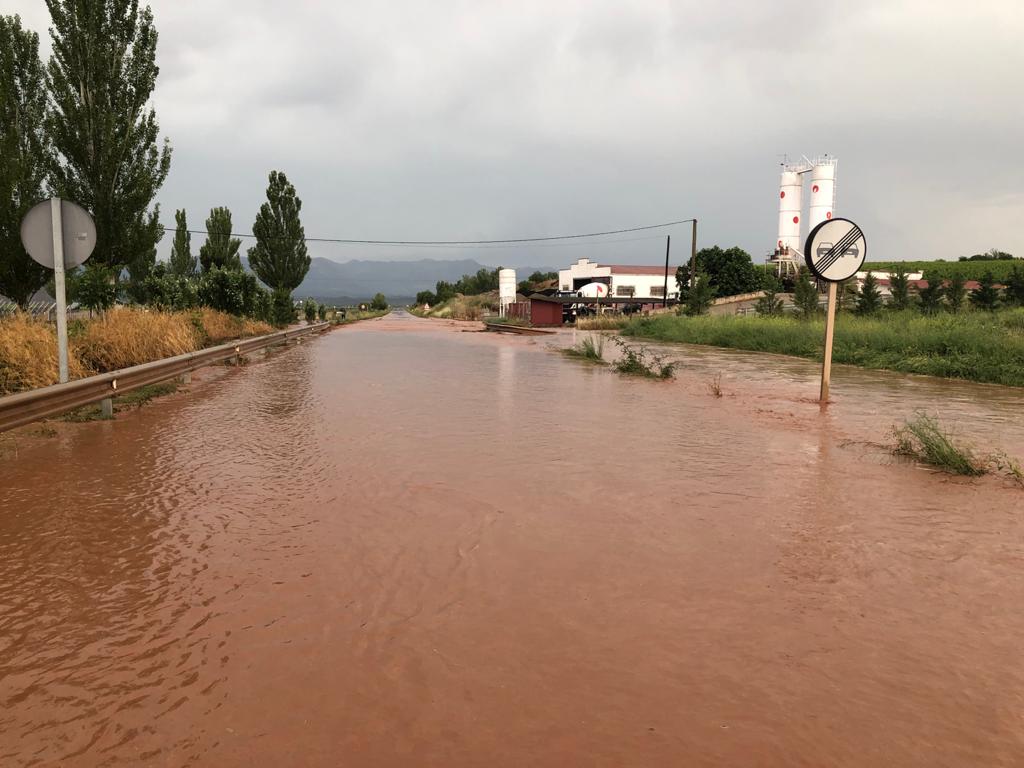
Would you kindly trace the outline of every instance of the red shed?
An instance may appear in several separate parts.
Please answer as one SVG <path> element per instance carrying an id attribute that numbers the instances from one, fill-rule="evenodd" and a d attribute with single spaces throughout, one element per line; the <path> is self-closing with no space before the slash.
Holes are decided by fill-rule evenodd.
<path id="1" fill-rule="evenodd" d="M 536 327 L 555 326 L 563 326 L 563 303 L 556 299 L 552 300 L 537 295 L 530 297 L 530 314 L 531 324 Z"/>

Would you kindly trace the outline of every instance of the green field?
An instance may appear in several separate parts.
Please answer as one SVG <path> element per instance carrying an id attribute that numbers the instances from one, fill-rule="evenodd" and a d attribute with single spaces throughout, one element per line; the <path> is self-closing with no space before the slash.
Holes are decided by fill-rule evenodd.
<path id="1" fill-rule="evenodd" d="M 991 273 L 996 282 L 1002 282 L 1007 279 L 1015 266 L 1024 270 L 1024 260 L 1015 259 L 1013 260 L 967 261 L 910 261 L 902 262 L 894 261 L 866 262 L 862 268 L 863 271 L 891 272 L 901 265 L 906 272 L 924 272 L 926 278 L 950 279 L 959 276 L 967 280 L 979 280 L 987 273 Z"/>
<path id="2" fill-rule="evenodd" d="M 1024 308 L 993 313 L 977 312 L 924 316 L 915 312 L 888 312 L 868 318 L 842 313 L 837 318 L 833 360 L 837 363 L 880 369 L 1024 387 Z M 660 341 L 689 343 L 782 354 L 817 360 L 821 360 L 823 347 L 823 319 L 803 320 L 795 317 L 725 316 L 691 317 L 663 315 L 631 320 L 621 334 Z"/>

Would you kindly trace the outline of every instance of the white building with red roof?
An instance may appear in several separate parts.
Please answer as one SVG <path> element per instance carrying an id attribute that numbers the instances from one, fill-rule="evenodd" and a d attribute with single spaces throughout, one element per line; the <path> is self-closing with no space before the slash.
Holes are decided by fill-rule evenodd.
<path id="1" fill-rule="evenodd" d="M 605 284 L 608 288 L 608 295 L 615 298 L 635 298 L 639 301 L 660 301 L 665 297 L 666 279 L 666 269 L 664 265 L 655 266 L 633 265 L 602 265 L 583 257 L 568 268 L 559 271 L 559 290 L 563 293 L 574 293 L 590 283 Z M 678 286 L 676 280 L 676 266 L 669 266 L 667 273 L 667 285 L 668 299 L 676 299 L 678 295 Z"/>

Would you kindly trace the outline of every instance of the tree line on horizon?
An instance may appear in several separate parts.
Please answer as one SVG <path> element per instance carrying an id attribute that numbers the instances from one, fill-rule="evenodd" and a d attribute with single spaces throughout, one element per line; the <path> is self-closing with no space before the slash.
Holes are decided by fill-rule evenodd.
<path id="1" fill-rule="evenodd" d="M 206 222 L 207 238 L 196 257 L 192 253 L 185 209 L 176 211 L 170 262 L 157 263 L 156 246 L 164 234 L 155 197 L 169 174 L 172 152 L 168 138 L 160 139 L 155 109 L 149 103 L 160 71 L 156 63 L 157 34 L 151 9 L 135 0 L 45 0 L 51 16 L 52 56 L 45 66 L 39 56 L 39 34 L 23 27 L 19 15 L 0 15 L 0 292 L 23 307 L 51 278 L 53 272 L 33 262 L 20 243 L 20 221 L 32 206 L 52 195 L 75 202 L 90 212 L 97 226 L 97 245 L 86 266 L 69 275 L 69 299 L 74 291 L 83 304 L 99 310 L 111 305 L 119 295 L 135 302 L 181 308 L 202 304 L 283 323 L 295 315 L 290 296 L 308 272 L 310 262 L 300 217 L 302 203 L 284 172 L 270 171 L 266 202 L 261 205 L 252 229 L 257 243 L 247 251 L 254 277 L 242 271 L 239 239 L 232 237 L 231 212 L 225 207 L 213 207 Z"/>

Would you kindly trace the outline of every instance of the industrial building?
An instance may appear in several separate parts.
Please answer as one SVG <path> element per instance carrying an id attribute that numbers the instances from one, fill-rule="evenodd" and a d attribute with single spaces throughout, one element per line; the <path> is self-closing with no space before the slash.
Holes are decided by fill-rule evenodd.
<path id="1" fill-rule="evenodd" d="M 676 282 L 675 267 L 626 265 L 601 265 L 586 258 L 582 258 L 568 268 L 559 271 L 559 291 L 563 294 L 575 293 L 592 284 L 607 286 L 607 296 L 614 299 L 634 299 L 637 304 L 662 302 L 666 297 L 671 301 L 678 299 L 679 288 Z"/>
<path id="2" fill-rule="evenodd" d="M 826 155 L 813 160 L 803 157 L 799 162 L 782 164 L 779 193 L 779 213 L 777 241 L 773 252 L 768 256 L 768 261 L 780 275 L 795 274 L 803 261 L 802 240 L 803 232 L 810 232 L 817 225 L 833 218 L 836 201 L 837 159 Z M 803 212 L 805 175 L 809 175 L 810 189 L 805 229 Z"/>

